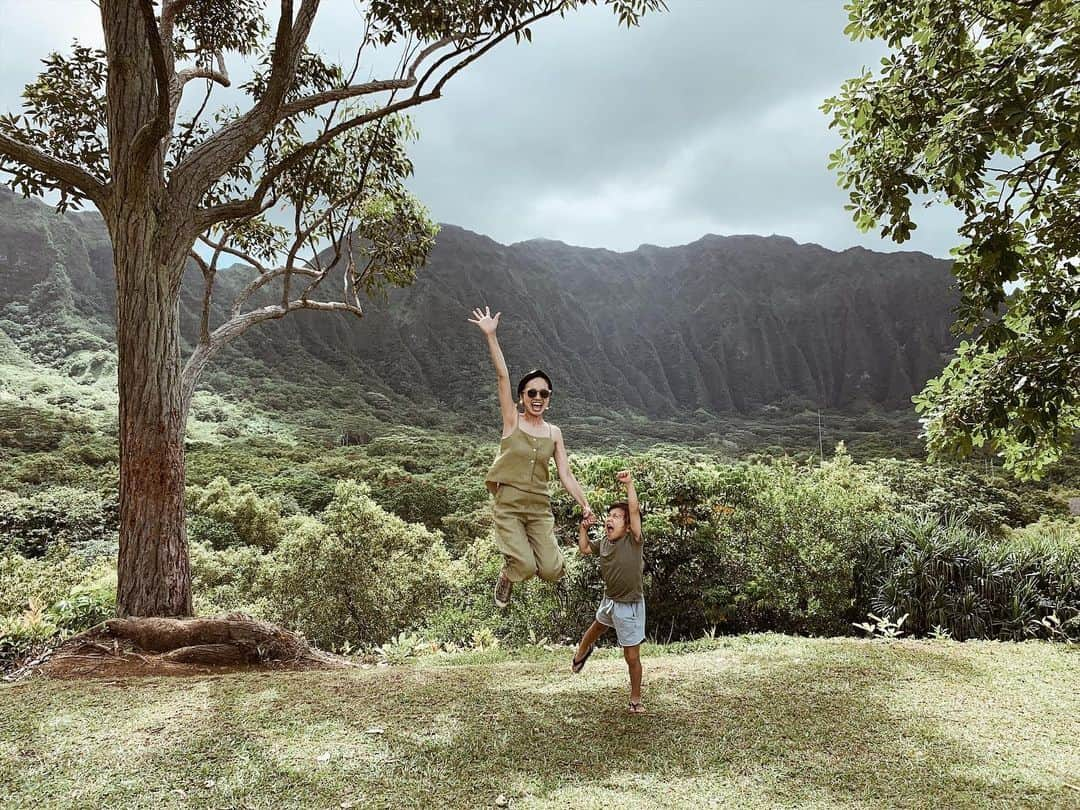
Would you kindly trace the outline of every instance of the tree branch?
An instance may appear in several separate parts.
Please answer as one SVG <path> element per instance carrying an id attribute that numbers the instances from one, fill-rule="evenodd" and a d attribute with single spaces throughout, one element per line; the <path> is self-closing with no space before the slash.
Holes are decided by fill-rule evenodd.
<path id="1" fill-rule="evenodd" d="M 211 80 L 225 87 L 231 87 L 231 80 L 228 73 L 223 54 L 219 49 L 214 53 L 217 64 L 217 70 L 207 67 L 198 67 L 181 70 L 175 76 L 180 88 L 190 80 L 201 78 Z"/>
<path id="2" fill-rule="evenodd" d="M 200 342 L 184 366 L 181 379 L 183 407 L 187 407 L 193 393 L 195 384 L 207 362 L 231 341 L 255 325 L 268 320 L 279 319 L 291 312 L 303 309 L 340 312 L 347 312 L 362 318 L 363 312 L 357 307 L 344 302 L 313 301 L 301 298 L 289 302 L 284 306 L 279 304 L 263 307 L 231 318 L 212 332 L 205 343 Z"/>
<path id="3" fill-rule="evenodd" d="M 193 1 L 191 0 L 173 0 L 170 2 L 164 1 L 160 18 L 160 29 L 162 41 L 167 47 L 175 60 L 175 55 L 173 52 L 173 32 L 175 17 L 187 6 Z"/>
<path id="4" fill-rule="evenodd" d="M 190 120 L 183 133 L 180 137 L 179 144 L 174 152 L 181 160 L 185 151 L 189 146 L 191 137 L 194 133 L 199 121 L 209 102 L 212 92 L 212 84 L 207 82 L 203 99 L 199 107 Z M 170 115 L 174 122 L 179 103 L 181 93 L 178 89 L 174 97 L 174 105 Z"/>
<path id="5" fill-rule="evenodd" d="M 215 272 L 200 255 L 192 249 L 189 254 L 199 267 L 203 275 L 204 283 L 202 306 L 200 318 L 200 330 L 199 345 L 208 344 L 210 340 L 209 325 L 210 311 Z"/>
<path id="6" fill-rule="evenodd" d="M 310 110 L 327 103 L 390 90 L 407 89 L 415 84 L 415 78 L 409 79 L 399 79 L 377 80 L 358 85 L 338 88 L 311 95 L 283 106 L 279 115 L 279 120 Z"/>
<path id="7" fill-rule="evenodd" d="M 247 285 L 236 297 L 230 310 L 230 318 L 237 317 L 247 300 L 256 292 L 267 284 L 283 275 L 292 273 L 316 279 L 321 273 L 306 267 L 282 266 L 259 276 Z"/>
<path id="8" fill-rule="evenodd" d="M 209 266 L 205 260 L 195 251 L 193 250 L 189 252 L 189 257 L 194 260 L 204 274 L 209 271 Z"/>
<path id="9" fill-rule="evenodd" d="M 340 134 L 347 130 L 431 100 L 438 97 L 438 93 L 434 92 L 418 96 L 414 95 L 380 109 L 367 112 L 346 121 L 326 131 L 323 135 L 299 148 L 279 163 L 267 170 L 252 196 L 245 200 L 230 202 L 204 209 L 198 215 L 199 228 L 205 229 L 220 222 L 254 215 L 261 207 L 263 198 L 268 192 L 274 181 L 286 171 L 294 167 L 316 150 L 327 144 Z"/>
<path id="10" fill-rule="evenodd" d="M 152 0 L 139 0 L 152 59 L 157 86 L 157 111 L 153 120 L 143 125 L 136 134 L 132 147 L 131 159 L 138 164 L 144 163 L 167 133 L 171 118 L 169 72 L 166 62 L 163 43 L 155 16 Z"/>
<path id="11" fill-rule="evenodd" d="M 281 318 L 291 312 L 303 309 L 310 309 L 326 311 L 345 311 L 362 316 L 362 312 L 354 306 L 344 302 L 315 301 L 298 297 L 284 306 L 278 304 L 270 305 L 238 315 L 223 324 L 212 332 L 209 347 L 215 352 L 251 327 L 263 321 Z"/>
<path id="12" fill-rule="evenodd" d="M 195 206 L 219 178 L 258 144 L 276 123 L 284 97 L 295 78 L 296 67 L 321 0 L 303 0 L 299 12 L 293 21 L 293 0 L 281 0 L 281 13 L 276 34 L 270 72 L 265 92 L 249 111 L 223 127 L 193 150 L 174 171 L 170 180 L 170 189 Z"/>
<path id="13" fill-rule="evenodd" d="M 0 154 L 19 162 L 79 191 L 89 199 L 100 209 L 105 208 L 109 200 L 109 186 L 99 180 L 75 164 L 50 156 L 34 147 L 0 133 Z"/>
<path id="14" fill-rule="evenodd" d="M 203 234 L 197 238 L 208 246 L 221 253 L 229 254 L 246 262 L 261 274 L 265 274 L 270 272 L 268 268 L 249 254 L 232 247 L 227 244 L 223 238 L 220 242 L 215 242 Z"/>
<path id="15" fill-rule="evenodd" d="M 225 203 L 202 211 L 198 222 L 203 229 L 223 221 L 253 215 L 262 206 L 262 200 L 276 179 L 299 163 L 313 152 L 321 148 L 346 131 L 440 97 L 442 88 L 451 77 L 491 48 L 496 44 L 512 34 L 511 30 L 489 42 L 485 46 L 456 65 L 444 75 L 429 93 L 418 94 L 419 86 L 410 97 L 376 110 L 367 111 L 324 131 L 322 135 L 300 147 L 274 166 L 267 170 L 252 196 L 247 200 Z M 523 27 L 553 12 L 546 12 L 521 25 Z"/>
<path id="16" fill-rule="evenodd" d="M 313 248 L 313 252 L 317 270 L 312 280 L 303 291 L 300 296 L 300 300 L 306 301 L 311 293 L 315 291 L 328 276 L 337 266 L 340 262 L 342 254 L 341 247 L 341 240 L 337 238 L 334 242 L 334 255 L 328 265 L 324 269 L 321 265 L 321 260 L 317 251 Z M 288 301 L 287 297 L 283 302 L 284 303 Z"/>
<path id="17" fill-rule="evenodd" d="M 489 40 L 480 49 L 449 70 L 436 85 L 436 89 L 440 89 L 450 77 L 511 35 L 520 36 L 520 32 L 544 18 L 550 16 L 564 7 L 561 0 L 555 0 L 546 10 L 536 13 L 531 17 L 512 26 L 502 33 L 498 34 L 498 26 L 494 26 L 491 32 L 484 37 L 477 38 L 469 44 L 441 57 L 430 66 L 418 83 L 416 93 L 420 90 L 432 75 L 446 62 L 478 46 L 485 40 Z M 466 39 L 462 37 L 451 41 L 458 42 Z M 502 23 L 506 19 L 505 14 Z"/>
<path id="18" fill-rule="evenodd" d="M 443 38 L 424 49 L 414 60 L 405 76 L 394 79 L 377 80 L 361 84 L 342 87 L 310 95 L 284 105 L 281 110 L 279 120 L 313 109 L 324 104 L 388 90 L 406 89 L 416 84 L 416 71 L 421 62 L 437 50 L 453 42 L 453 38 Z"/>
<path id="19" fill-rule="evenodd" d="M 999 195 L 998 204 L 1002 210 L 1008 208 L 1016 194 L 1020 191 L 1021 185 L 1026 179 L 1033 195 L 1035 191 L 1031 185 L 1029 175 L 1041 162 L 1048 158 L 1054 158 L 1058 156 L 1064 151 L 1065 147 L 1045 151 L 1035 156 L 1016 167 L 1010 170 L 990 169 L 997 172 L 997 180 L 1002 183 Z M 1053 170 L 1048 168 L 1035 174 L 1041 178 L 1039 194 L 1043 193 L 1042 188 Z M 1005 189 L 1012 183 L 1012 190 L 1002 204 Z M 1036 200 L 1031 200 L 1029 205 Z"/>
<path id="20" fill-rule="evenodd" d="M 499 33 L 492 33 L 468 46 L 445 55 L 436 62 L 416 85 L 413 94 L 407 98 L 376 110 L 366 111 L 327 130 L 318 137 L 302 146 L 265 172 L 254 192 L 248 199 L 221 204 L 201 211 L 196 220 L 202 230 L 224 221 L 253 215 L 262 205 L 262 200 L 277 178 L 298 164 L 316 150 L 321 148 L 346 131 L 440 97 L 443 88 L 449 79 L 504 40 L 518 32 L 559 11 L 563 4 L 555 2 L 545 9 Z M 477 47 L 480 42 L 485 43 L 454 65 L 438 80 L 431 91 L 424 93 L 419 92 L 435 70 L 447 60 Z M 409 69 L 412 76 L 425 58 L 451 42 L 458 42 L 458 38 L 443 38 L 428 46 L 416 57 Z M 311 96 L 294 103 L 308 102 L 317 96 L 342 92 L 345 88 Z M 339 100 L 334 96 L 328 96 L 326 101 Z"/>
<path id="21" fill-rule="evenodd" d="M 415 87 L 414 93 L 408 98 L 358 115 L 328 130 L 319 137 L 305 144 L 266 172 L 252 196 L 247 200 L 225 203 L 202 211 L 199 220 L 204 229 L 225 220 L 252 215 L 259 207 L 263 198 L 275 180 L 314 151 L 324 146 L 345 131 L 440 97 L 442 89 L 453 76 L 508 37 L 559 11 L 562 3 L 554 3 L 546 9 L 498 34 L 489 34 L 487 42 L 449 69 L 436 83 L 431 91 L 424 93 L 419 92 L 433 70 L 450 58 L 468 51 L 468 48 L 461 48 L 437 61 Z M 414 71 L 422 59 L 447 43 L 441 40 L 425 48 L 409 69 Z M 223 134 L 224 130 L 203 144 L 196 153 Z M 479 40 L 469 47 L 474 47 L 484 40 Z M 248 148 L 252 148 L 257 143 L 256 139 Z"/>
<path id="22" fill-rule="evenodd" d="M 176 15 L 192 2 L 192 0 L 171 0 L 171 2 L 166 2 L 163 8 L 161 17 L 162 21 L 162 29 L 165 30 L 165 26 L 168 25 L 170 30 Z"/>

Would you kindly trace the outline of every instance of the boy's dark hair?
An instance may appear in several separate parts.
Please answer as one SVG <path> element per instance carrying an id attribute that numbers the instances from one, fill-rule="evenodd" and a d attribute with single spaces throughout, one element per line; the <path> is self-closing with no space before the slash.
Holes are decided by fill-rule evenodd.
<path id="1" fill-rule="evenodd" d="M 624 502 L 617 502 L 613 503 L 608 507 L 607 512 L 609 513 L 613 510 L 618 509 L 622 510 L 624 514 L 624 521 L 629 524 L 629 506 L 627 502 L 623 501 Z"/>
<path id="2" fill-rule="evenodd" d="M 527 382 L 536 378 L 541 378 L 547 383 L 549 390 L 553 390 L 553 385 L 549 376 L 543 371 L 539 369 L 533 369 L 520 379 L 517 386 L 517 398 L 520 399 L 525 389 Z"/>

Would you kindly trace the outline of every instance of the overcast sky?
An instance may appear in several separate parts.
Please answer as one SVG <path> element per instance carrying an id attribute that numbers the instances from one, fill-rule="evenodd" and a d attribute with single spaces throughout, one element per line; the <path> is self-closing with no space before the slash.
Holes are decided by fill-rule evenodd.
<path id="1" fill-rule="evenodd" d="M 668 0 L 669 13 L 647 17 L 638 29 L 619 28 L 610 10 L 589 8 L 536 26 L 533 44 L 503 44 L 453 79 L 440 99 L 412 113 L 421 137 L 411 150 L 417 171 L 411 186 L 439 221 L 457 224 L 507 243 L 541 236 L 580 245 L 631 251 L 640 244 L 681 245 L 709 233 L 780 234 L 839 250 L 858 244 L 877 250 L 920 250 L 943 257 L 956 242 L 957 213 L 937 206 L 917 212 L 918 231 L 903 247 L 857 231 L 843 208 L 847 198 L 825 167 L 828 153 L 839 144 L 818 106 L 864 66 L 874 67 L 885 51 L 880 43 L 853 43 L 842 36 L 846 18 L 841 0 Z M 21 87 L 39 71 L 39 59 L 51 50 L 67 48 L 74 36 L 97 45 L 101 40 L 98 10 L 89 0 L 0 0 L 0 111 L 17 111 Z M 310 43 L 329 56 L 349 61 L 362 18 L 352 0 L 326 0 Z"/>

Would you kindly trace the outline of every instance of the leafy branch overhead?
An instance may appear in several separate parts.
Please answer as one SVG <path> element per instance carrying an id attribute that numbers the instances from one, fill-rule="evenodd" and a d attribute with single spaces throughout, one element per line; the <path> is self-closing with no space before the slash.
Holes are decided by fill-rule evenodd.
<path id="1" fill-rule="evenodd" d="M 850 195 L 849 211 L 862 231 L 879 226 L 882 236 L 905 242 L 917 226 L 913 203 L 953 205 L 963 217 L 953 269 L 961 294 L 954 331 L 970 335 L 947 368 L 915 400 L 923 419 L 929 447 L 934 455 L 965 454 L 982 445 L 996 449 L 1017 473 L 1036 477 L 1069 446 L 1080 419 L 1080 50 L 1080 5 L 1070 0 L 915 0 L 901 4 L 879 0 L 854 0 L 847 5 L 850 22 L 845 31 L 853 40 L 881 38 L 893 49 L 877 70 L 851 79 L 822 106 L 844 141 L 828 163 Z"/>

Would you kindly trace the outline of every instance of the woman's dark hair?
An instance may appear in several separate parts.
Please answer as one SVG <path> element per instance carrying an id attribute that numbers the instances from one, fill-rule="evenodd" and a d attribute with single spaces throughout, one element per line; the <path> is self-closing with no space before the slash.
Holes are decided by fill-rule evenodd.
<path id="1" fill-rule="evenodd" d="M 517 398 L 520 399 L 525 389 L 528 382 L 533 379 L 538 378 L 545 380 L 548 386 L 549 390 L 553 390 L 553 386 L 550 377 L 543 371 L 539 369 L 534 369 L 521 378 L 517 386 Z"/>

